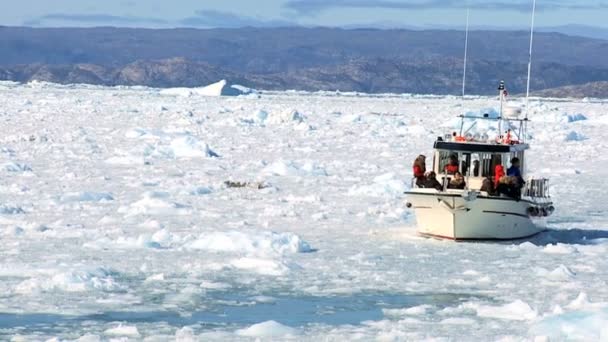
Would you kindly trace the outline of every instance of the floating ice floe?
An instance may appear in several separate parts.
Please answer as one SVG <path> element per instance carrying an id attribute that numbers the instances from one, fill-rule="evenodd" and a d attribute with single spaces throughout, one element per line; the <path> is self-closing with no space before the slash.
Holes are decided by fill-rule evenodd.
<path id="1" fill-rule="evenodd" d="M 328 176 L 327 171 L 321 166 L 316 163 L 311 161 L 307 161 L 303 163 L 299 163 L 292 161 L 278 160 L 273 163 L 268 165 L 263 169 L 262 173 L 266 175 L 281 176 Z"/>
<path id="2" fill-rule="evenodd" d="M 580 293 L 578 297 L 566 307 L 567 311 L 557 307 L 552 315 L 548 315 L 530 329 L 531 334 L 544 336 L 550 341 L 570 340 L 589 341 L 604 341 L 608 339 L 608 328 L 606 324 L 608 321 L 608 303 L 591 303 L 585 293 Z"/>
<path id="3" fill-rule="evenodd" d="M 476 311 L 477 315 L 480 317 L 522 321 L 527 320 L 535 320 L 538 316 L 538 312 L 530 307 L 528 304 L 520 300 L 513 301 L 514 302 L 500 306 L 493 306 L 469 303 L 467 306 Z"/>
<path id="4" fill-rule="evenodd" d="M 8 162 L 3 165 L 4 170 L 8 171 L 9 172 L 31 172 L 32 170 L 31 166 L 24 164 L 12 162 Z"/>
<path id="5" fill-rule="evenodd" d="M 153 192 L 145 192 L 140 200 L 135 202 L 128 206 L 129 207 L 123 206 L 118 209 L 118 212 L 129 216 L 133 216 L 142 214 L 147 215 L 186 215 L 190 213 L 190 208 L 189 206 L 177 203 L 170 200 L 170 195 L 165 192 Z"/>
<path id="6" fill-rule="evenodd" d="M 24 281 L 17 285 L 15 289 L 17 293 L 24 294 L 30 294 L 40 292 L 58 291 L 73 292 L 83 292 L 96 290 L 99 291 L 114 291 L 120 289 L 120 286 L 113 277 L 113 273 L 103 268 L 85 270 L 75 270 L 64 272 L 59 272 L 49 277 L 37 276 Z"/>
<path id="7" fill-rule="evenodd" d="M 184 96 L 182 97 L 199 96 L 234 96 L 256 94 L 255 90 L 240 85 L 230 84 L 225 79 L 204 87 L 196 88 L 172 88 L 164 89 L 159 92 L 161 95 L 172 96 Z"/>
<path id="8" fill-rule="evenodd" d="M 260 109 L 254 112 L 251 116 L 242 118 L 239 120 L 240 124 L 245 125 L 273 126 L 290 125 L 296 130 L 300 130 L 305 131 L 314 129 L 310 125 L 306 124 L 306 116 L 294 109 L 291 109 L 279 111 L 268 111 Z"/>
<path id="9" fill-rule="evenodd" d="M 59 198 L 61 202 L 106 202 L 113 201 L 114 197 L 110 193 L 104 192 L 90 192 L 87 191 L 83 192 L 75 192 L 67 193 L 63 195 Z"/>
<path id="10" fill-rule="evenodd" d="M 535 121 L 558 124 L 564 124 L 587 120 L 587 118 L 584 114 L 580 113 L 576 113 L 572 114 L 567 113 L 558 111 L 545 111 L 547 112 L 542 112 L 533 116 Z"/>
<path id="11" fill-rule="evenodd" d="M 119 324 L 117 327 L 111 328 L 104 331 L 105 336 L 119 337 L 136 338 L 142 337 L 141 336 L 136 326 L 134 326 Z"/>
<path id="12" fill-rule="evenodd" d="M 219 157 L 219 155 L 209 147 L 209 145 L 190 135 L 183 135 L 171 139 L 169 145 L 165 145 L 160 143 L 146 146 L 143 153 L 144 157 L 151 157 L 171 159 L 178 158 L 212 158 Z"/>
<path id="13" fill-rule="evenodd" d="M 565 135 L 564 141 L 568 142 L 577 141 L 582 141 L 587 139 L 588 138 L 584 135 L 580 133 L 575 131 L 572 131 Z"/>
<path id="14" fill-rule="evenodd" d="M 293 336 L 297 334 L 297 330 L 272 320 L 252 325 L 250 327 L 242 329 L 236 331 L 236 334 L 242 336 L 256 338 L 276 338 L 289 336 Z"/>
<path id="15" fill-rule="evenodd" d="M 385 316 L 394 317 L 413 316 L 422 315 L 426 314 L 429 310 L 433 308 L 432 306 L 428 305 L 420 305 L 412 307 L 403 309 L 384 309 L 382 310 Z"/>
<path id="16" fill-rule="evenodd" d="M 373 184 L 367 185 L 356 185 L 350 188 L 347 195 L 354 196 L 361 196 L 382 197 L 387 196 L 391 197 L 400 196 L 407 188 L 406 183 L 402 180 L 395 178 L 395 173 L 388 173 L 378 176 L 373 179 Z"/>
<path id="17" fill-rule="evenodd" d="M 242 253 L 257 255 L 296 253 L 306 253 L 312 250 L 309 244 L 297 235 L 290 233 L 280 233 L 264 231 L 253 231 L 249 232 L 233 231 L 225 232 L 213 232 L 203 233 L 194 241 L 189 244 L 187 248 L 217 252 Z"/>
<path id="18" fill-rule="evenodd" d="M 10 215 L 25 214 L 25 211 L 20 207 L 5 205 L 0 205 L 0 215 Z"/>

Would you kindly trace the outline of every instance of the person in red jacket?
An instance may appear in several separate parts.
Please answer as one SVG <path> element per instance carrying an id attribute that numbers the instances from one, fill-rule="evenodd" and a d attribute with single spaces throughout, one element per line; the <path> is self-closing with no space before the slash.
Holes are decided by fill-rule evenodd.
<path id="1" fill-rule="evenodd" d="M 497 188 L 501 178 L 505 176 L 506 175 L 503 166 L 499 164 L 495 166 L 494 185 L 495 190 Z"/>
<path id="2" fill-rule="evenodd" d="M 459 171 L 458 159 L 456 155 L 452 154 L 450 157 L 450 161 L 449 162 L 445 167 L 445 172 L 448 174 L 457 174 L 455 173 Z"/>
<path id="3" fill-rule="evenodd" d="M 414 176 L 416 179 L 416 185 L 420 186 L 421 187 L 425 180 L 426 167 L 425 163 L 426 157 L 423 155 L 419 155 L 415 160 L 413 164 L 413 172 Z"/>

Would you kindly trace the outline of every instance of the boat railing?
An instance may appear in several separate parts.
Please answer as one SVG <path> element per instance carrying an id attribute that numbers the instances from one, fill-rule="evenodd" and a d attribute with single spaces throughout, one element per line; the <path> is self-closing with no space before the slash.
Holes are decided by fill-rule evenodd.
<path id="1" fill-rule="evenodd" d="M 549 179 L 545 178 L 531 178 L 526 182 L 523 193 L 524 196 L 536 198 L 550 198 L 549 187 Z"/>

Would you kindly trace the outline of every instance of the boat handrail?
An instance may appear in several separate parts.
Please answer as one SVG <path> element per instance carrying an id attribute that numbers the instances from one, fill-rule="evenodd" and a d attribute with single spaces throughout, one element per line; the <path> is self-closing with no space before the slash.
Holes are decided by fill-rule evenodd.
<path id="1" fill-rule="evenodd" d="M 549 187 L 549 179 L 545 178 L 530 178 L 526 183 L 524 188 L 523 195 L 528 197 L 539 198 L 550 198 Z"/>

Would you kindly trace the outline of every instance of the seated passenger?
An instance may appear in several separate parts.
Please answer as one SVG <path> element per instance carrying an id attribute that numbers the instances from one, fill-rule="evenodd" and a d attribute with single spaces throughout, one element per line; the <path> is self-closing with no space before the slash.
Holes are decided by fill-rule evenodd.
<path id="1" fill-rule="evenodd" d="M 497 189 L 500 182 L 500 179 L 505 176 L 504 168 L 503 166 L 499 164 L 500 165 L 496 165 L 494 175 L 494 188 Z"/>
<path id="2" fill-rule="evenodd" d="M 487 194 L 489 195 L 493 195 L 495 194 L 494 187 L 492 180 L 488 177 L 486 177 L 483 181 L 480 191 L 489 193 Z"/>
<path id="3" fill-rule="evenodd" d="M 449 156 L 450 160 L 449 162 L 445 167 L 445 172 L 448 174 L 454 174 L 459 171 L 458 159 L 456 155 L 454 154 L 453 154 Z"/>
<path id="4" fill-rule="evenodd" d="M 424 183 L 424 188 L 433 188 L 439 191 L 443 191 L 443 187 L 441 183 L 437 181 L 435 172 L 431 171 L 432 172 L 429 172 Z"/>
<path id="5" fill-rule="evenodd" d="M 449 190 L 450 189 L 464 189 L 466 185 L 466 183 L 463 176 L 460 172 L 456 172 L 453 179 L 452 179 L 448 185 Z"/>
<path id="6" fill-rule="evenodd" d="M 518 181 L 516 177 L 507 176 L 503 176 L 500 180 L 499 184 L 496 190 L 499 195 L 504 195 L 511 198 L 518 200 L 521 198 L 521 190 L 518 185 Z"/>
<path id="7" fill-rule="evenodd" d="M 511 159 L 511 166 L 507 171 L 507 176 L 510 176 L 515 177 L 517 181 L 517 185 L 521 188 L 523 187 L 525 182 L 521 174 L 520 167 L 520 162 L 519 158 L 515 157 Z"/>

